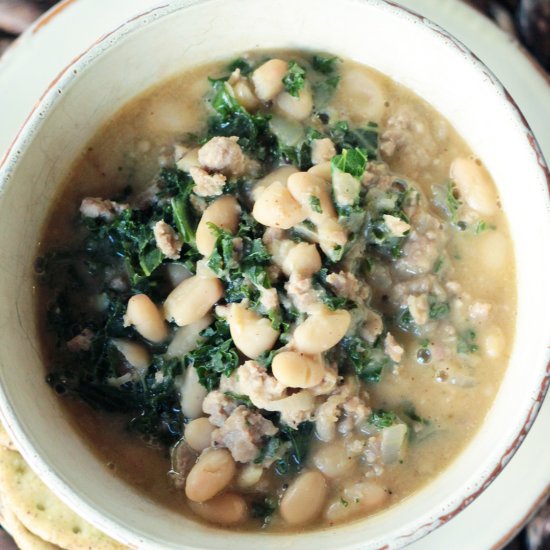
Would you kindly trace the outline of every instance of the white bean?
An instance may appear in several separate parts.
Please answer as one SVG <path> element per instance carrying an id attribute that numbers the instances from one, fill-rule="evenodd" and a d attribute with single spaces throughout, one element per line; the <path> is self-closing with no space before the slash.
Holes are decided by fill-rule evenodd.
<path id="1" fill-rule="evenodd" d="M 201 417 L 193 420 L 185 425 L 184 435 L 187 442 L 190 447 L 197 452 L 201 452 L 211 446 L 211 435 L 215 428 L 206 417 Z"/>
<path id="2" fill-rule="evenodd" d="M 248 464 L 242 468 L 237 477 L 237 484 L 239 488 L 244 489 L 248 489 L 252 487 L 257 484 L 260 480 L 263 474 L 264 470 L 261 465 L 252 464 Z"/>
<path id="3" fill-rule="evenodd" d="M 301 388 L 309 388 L 315 386 L 321 382 L 325 374 L 325 367 L 320 357 L 313 357 L 302 353 L 290 351 L 286 351 L 276 354 L 272 363 L 272 371 L 275 378 L 288 387 Z"/>
<path id="4" fill-rule="evenodd" d="M 483 337 L 482 344 L 482 348 L 486 356 L 492 359 L 497 359 L 502 356 L 505 348 L 505 339 L 502 331 L 498 326 L 493 326 L 488 329 Z"/>
<path id="5" fill-rule="evenodd" d="M 450 169 L 450 177 L 455 182 L 461 197 L 471 208 L 484 215 L 490 216 L 496 214 L 498 210 L 497 198 L 496 191 L 489 175 L 485 169 L 474 160 L 469 158 L 457 158 L 452 163 Z"/>
<path id="6" fill-rule="evenodd" d="M 255 312 L 239 304 L 232 304 L 229 316 L 229 325 L 231 336 L 235 345 L 243 354 L 252 359 L 271 349 L 279 337 L 279 331 L 274 330 L 271 325 L 271 321 Z"/>
<path id="7" fill-rule="evenodd" d="M 227 449 L 208 449 L 202 453 L 188 475 L 185 488 L 186 496 L 191 500 L 195 502 L 203 502 L 210 499 L 227 487 L 234 477 L 236 470 L 236 465 L 230 453 Z"/>
<path id="8" fill-rule="evenodd" d="M 222 283 L 217 279 L 194 276 L 185 280 L 172 291 L 168 296 L 164 304 L 165 319 L 170 320 L 174 320 L 178 326 L 183 326 L 188 325 L 198 320 L 206 315 L 212 307 L 223 295 L 223 288 Z"/>
<path id="9" fill-rule="evenodd" d="M 385 99 L 383 90 L 373 77 L 365 74 L 363 70 L 354 68 L 343 70 L 336 99 L 342 99 L 347 109 L 349 116 L 357 122 L 370 122 L 368 121 L 380 122 L 385 112 Z"/>
<path id="10" fill-rule="evenodd" d="M 336 213 L 328 189 L 327 182 L 320 178 L 308 172 L 298 172 L 288 177 L 288 189 L 296 201 L 300 203 L 313 223 L 320 224 L 328 218 L 336 218 Z M 319 206 L 314 208 L 312 205 L 312 197 L 319 200 Z"/>
<path id="11" fill-rule="evenodd" d="M 139 370 L 143 371 L 147 369 L 151 363 L 151 357 L 147 349 L 142 345 L 127 339 L 120 339 L 114 338 L 112 342 L 118 350 L 125 358 L 128 363 Z"/>
<path id="12" fill-rule="evenodd" d="M 336 219 L 331 218 L 325 220 L 317 226 L 319 242 L 319 245 L 322 251 L 331 259 L 336 260 L 341 257 L 338 253 L 345 245 L 347 242 L 347 234 L 345 230 Z"/>
<path id="13" fill-rule="evenodd" d="M 308 171 L 308 173 L 320 178 L 326 182 L 330 184 L 332 180 L 332 175 L 331 162 L 327 161 L 316 165 L 311 167 Z"/>
<path id="14" fill-rule="evenodd" d="M 166 339 L 168 335 L 168 328 L 157 307 L 146 294 L 139 294 L 131 297 L 128 302 L 127 309 L 124 319 L 124 326 L 128 326 L 133 325 L 138 332 L 146 339 L 156 343 L 160 343 Z"/>
<path id="15" fill-rule="evenodd" d="M 324 515 L 326 520 L 330 522 L 338 522 L 346 520 L 356 515 L 362 514 L 379 507 L 388 500 L 389 496 L 387 492 L 383 487 L 372 481 L 357 482 L 345 488 L 342 495 L 329 504 Z"/>
<path id="16" fill-rule="evenodd" d="M 202 408 L 202 404 L 207 394 L 207 390 L 199 381 L 198 373 L 194 367 L 189 366 L 183 375 L 176 378 L 176 383 L 179 388 L 182 412 L 186 418 L 193 419 L 200 417 L 203 413 Z"/>
<path id="17" fill-rule="evenodd" d="M 196 348 L 199 338 L 199 334 L 212 323 L 213 319 L 210 315 L 207 315 L 202 318 L 186 326 L 179 328 L 167 349 L 166 354 L 169 357 L 181 357 Z"/>
<path id="18" fill-rule="evenodd" d="M 310 87 L 306 84 L 303 89 L 299 91 L 298 97 L 295 97 L 285 91 L 281 93 L 275 98 L 274 103 L 277 110 L 283 115 L 296 120 L 301 121 L 310 116 L 313 108 L 313 99 Z"/>
<path id="19" fill-rule="evenodd" d="M 204 212 L 198 225 L 196 232 L 196 242 L 198 251 L 206 257 L 210 256 L 215 246 L 216 238 L 208 224 L 211 223 L 231 233 L 235 232 L 238 226 L 240 211 L 240 207 L 235 197 L 228 195 L 223 195 L 208 206 Z"/>
<path id="20" fill-rule="evenodd" d="M 166 267 L 167 273 L 172 287 L 176 286 L 184 280 L 192 276 L 192 274 L 184 265 L 176 263 L 169 263 Z"/>
<path id="21" fill-rule="evenodd" d="M 271 59 L 256 69 L 252 75 L 252 81 L 254 85 L 256 94 L 262 102 L 270 101 L 283 91 L 284 87 L 282 80 L 288 71 L 288 66 L 287 62 L 277 59 Z"/>
<path id="22" fill-rule="evenodd" d="M 266 226 L 283 229 L 288 229 L 301 222 L 306 218 L 307 214 L 302 208 L 299 202 L 295 200 L 287 188 L 280 181 L 275 181 L 266 188 L 255 203 L 253 209 L 252 214 L 256 221 Z"/>
<path id="23" fill-rule="evenodd" d="M 309 277 L 321 269 L 321 258 L 316 246 L 313 244 L 308 244 L 303 242 L 291 247 L 282 264 L 283 271 L 288 277 L 293 273 L 305 278 Z"/>
<path id="24" fill-rule="evenodd" d="M 181 159 L 177 161 L 176 165 L 178 169 L 187 172 L 189 172 L 192 167 L 201 167 L 198 158 L 198 147 L 197 149 L 193 149 L 187 152 Z"/>
<path id="25" fill-rule="evenodd" d="M 351 317 L 348 311 L 344 310 L 338 310 L 333 312 L 327 309 L 323 309 L 310 316 L 294 330 L 294 344 L 297 349 L 305 353 L 314 354 L 321 353 L 333 347 L 343 338 L 349 327 L 351 322 Z"/>
<path id="26" fill-rule="evenodd" d="M 237 525 L 244 522 L 248 516 L 248 508 L 246 502 L 242 496 L 238 494 L 229 492 L 216 496 L 205 502 L 199 503 L 191 502 L 190 507 L 192 511 L 204 519 L 212 523 L 226 526 Z"/>
<path id="27" fill-rule="evenodd" d="M 509 264 L 509 247 L 507 239 L 500 233 L 496 231 L 487 231 L 477 237 L 479 245 L 476 256 L 488 272 L 489 276 L 492 272 L 495 276 L 500 274 Z"/>
<path id="28" fill-rule="evenodd" d="M 350 472 L 355 466 L 356 461 L 347 453 L 345 446 L 342 442 L 327 444 L 323 444 L 317 452 L 313 456 L 313 463 L 325 476 L 332 479 L 341 478 Z"/>
<path id="29" fill-rule="evenodd" d="M 340 206 L 352 206 L 358 198 L 361 186 L 360 182 L 350 174 L 336 169 L 332 176 L 332 182 L 334 195 L 336 203 Z"/>
<path id="30" fill-rule="evenodd" d="M 276 169 L 256 182 L 251 192 L 253 200 L 257 201 L 260 196 L 266 188 L 274 182 L 278 181 L 286 186 L 288 178 L 291 174 L 298 172 L 298 171 L 294 166 L 288 165 L 290 166 L 283 166 Z"/>
<path id="31" fill-rule="evenodd" d="M 327 494 L 327 485 L 324 477 L 319 471 L 310 471 L 304 473 L 297 477 L 287 490 L 282 499 L 280 505 L 280 512 L 281 516 L 288 524 L 295 525 L 304 524 L 313 520 L 319 515 L 324 504 Z"/>
<path id="32" fill-rule="evenodd" d="M 239 104 L 243 106 L 247 111 L 252 112 L 256 110 L 259 106 L 259 102 L 258 99 L 254 93 L 251 86 L 249 82 L 245 80 L 240 80 L 232 86 L 235 96 L 235 97 Z"/>

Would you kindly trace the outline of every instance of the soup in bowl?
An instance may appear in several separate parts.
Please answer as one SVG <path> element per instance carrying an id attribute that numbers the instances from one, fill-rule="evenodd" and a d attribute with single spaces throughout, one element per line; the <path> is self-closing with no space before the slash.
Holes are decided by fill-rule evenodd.
<path id="1" fill-rule="evenodd" d="M 17 281 L 15 310 L 29 312 L 30 318 L 11 328 L 10 362 L 25 365 L 25 374 L 2 370 L 7 422 L 32 465 L 76 508 L 120 540 L 150 547 L 215 546 L 220 537 L 237 537 L 241 545 L 278 545 L 299 535 L 303 547 L 402 544 L 436 526 L 490 482 L 520 442 L 544 392 L 547 333 L 539 304 L 544 297 L 545 254 L 533 247 L 525 216 L 537 219 L 541 240 L 548 233 L 546 172 L 526 128 L 500 88 L 466 52 L 412 15 L 380 2 L 350 3 L 349 9 L 373 26 L 360 41 L 299 39 L 300 17 L 280 36 L 264 28 L 260 38 L 227 30 L 219 52 L 186 34 L 180 25 L 200 36 L 215 12 L 219 24 L 236 3 L 206 2 L 156 11 L 118 31 L 106 52 L 89 51 L 59 86 L 59 99 L 50 96 L 5 165 L 8 180 L 1 208 L 12 210 L 40 195 L 44 210 L 5 225 L 6 251 L 18 222 L 34 246 L 13 256 L 14 275 L 3 278 L 4 292 Z M 390 33 L 432 51 L 431 63 L 408 64 L 404 45 L 389 52 Z M 140 56 L 160 35 L 166 38 L 148 66 Z M 333 8 L 328 4 L 311 17 L 311 29 L 327 20 Z M 250 21 L 267 21 L 266 6 L 248 6 Z M 133 67 L 124 82 L 110 78 L 116 68 Z M 31 384 L 36 396 L 31 407 L 25 383 Z M 52 150 L 60 160 L 46 173 Z M 515 156 L 503 169 L 503 150 Z M 435 83 L 435 67 L 449 72 Z M 468 90 L 475 90 L 476 102 L 464 100 Z M 187 44 L 171 48 L 183 32 Z"/>

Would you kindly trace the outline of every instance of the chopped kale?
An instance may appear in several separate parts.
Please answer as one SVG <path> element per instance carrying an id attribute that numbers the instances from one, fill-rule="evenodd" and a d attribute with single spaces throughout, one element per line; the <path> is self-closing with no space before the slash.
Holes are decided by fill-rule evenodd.
<path id="1" fill-rule="evenodd" d="M 450 307 L 447 302 L 443 302 L 437 301 L 436 297 L 432 295 L 428 296 L 429 310 L 429 318 L 432 320 L 438 320 L 444 318 L 448 316 L 450 311 Z"/>
<path id="2" fill-rule="evenodd" d="M 353 149 L 343 149 L 341 154 L 334 156 L 331 161 L 332 171 L 337 170 L 348 173 L 357 179 L 361 178 L 366 168 L 368 154 L 366 149 L 355 148 Z"/>
<path id="3" fill-rule="evenodd" d="M 320 80 L 313 84 L 312 88 L 314 97 L 314 102 L 317 108 L 326 106 L 332 98 L 340 82 L 340 76 L 334 75 L 321 80 Z"/>
<path id="4" fill-rule="evenodd" d="M 309 200 L 310 205 L 313 211 L 317 213 L 322 214 L 323 212 L 321 204 L 319 197 L 312 195 Z"/>
<path id="5" fill-rule="evenodd" d="M 406 403 L 403 407 L 403 414 L 407 417 L 413 422 L 419 423 L 427 426 L 431 424 L 430 420 L 422 417 L 417 414 L 416 409 L 412 403 Z"/>
<path id="6" fill-rule="evenodd" d="M 247 154 L 268 165 L 273 163 L 277 154 L 277 139 L 269 128 L 269 115 L 253 115 L 249 113 L 237 101 L 232 94 L 230 86 L 225 81 L 215 80 L 211 82 L 213 89 L 213 95 L 211 99 L 211 105 L 216 113 L 208 118 L 206 139 L 216 136 L 223 136 L 228 137 L 239 136 L 239 144 Z"/>
<path id="7" fill-rule="evenodd" d="M 313 55 L 311 61 L 311 65 L 314 70 L 324 75 L 329 75 L 333 74 L 336 70 L 336 64 L 340 61 L 338 57 L 334 56 L 330 57 L 319 55 Z"/>
<path id="8" fill-rule="evenodd" d="M 243 405 L 250 408 L 253 408 L 254 406 L 252 402 L 248 396 L 234 393 L 229 391 L 227 391 L 223 393 L 225 396 L 230 398 L 237 402 L 239 405 Z"/>
<path id="9" fill-rule="evenodd" d="M 474 230 L 474 234 L 478 235 L 488 230 L 493 230 L 497 228 L 494 224 L 490 224 L 483 220 L 480 220 L 477 224 Z"/>
<path id="10" fill-rule="evenodd" d="M 365 150 L 366 154 L 369 159 L 378 159 L 378 143 L 379 129 L 376 123 L 370 122 L 365 128 L 357 128 L 351 129 L 347 121 L 338 121 L 329 128 L 329 136 L 336 146 L 338 150 L 359 148 Z"/>
<path id="11" fill-rule="evenodd" d="M 251 512 L 251 516 L 261 520 L 264 527 L 269 524 L 274 513 L 277 508 L 277 500 L 273 497 L 267 496 L 261 500 L 256 500 L 252 502 L 250 510 Z"/>
<path id="12" fill-rule="evenodd" d="M 479 346 L 475 343 L 476 337 L 475 331 L 471 329 L 468 329 L 459 334 L 457 342 L 457 352 L 461 354 L 469 354 L 477 352 L 479 350 Z"/>
<path id="13" fill-rule="evenodd" d="M 341 356 L 340 362 L 345 366 L 349 365 L 362 381 L 375 383 L 379 382 L 384 368 L 393 364 L 390 358 L 384 352 L 380 344 L 375 345 L 371 345 L 363 339 L 358 337 L 346 336 L 339 345 Z"/>
<path id="14" fill-rule="evenodd" d="M 371 188 L 366 195 L 366 205 L 368 217 L 368 222 L 366 230 L 366 239 L 371 248 L 383 256 L 393 258 L 399 258 L 402 254 L 402 246 L 408 235 L 397 236 L 392 233 L 385 222 L 384 215 L 391 215 L 408 223 L 409 219 L 405 212 L 405 206 L 417 199 L 416 192 L 406 182 L 398 181 L 388 190 L 382 190 L 378 188 Z"/>
<path id="15" fill-rule="evenodd" d="M 372 412 L 368 419 L 368 423 L 371 424 L 380 430 L 391 426 L 396 423 L 397 415 L 391 411 L 387 411 L 380 409 Z"/>
<path id="16" fill-rule="evenodd" d="M 313 436 L 313 422 L 303 422 L 295 429 L 283 424 L 280 427 L 280 437 L 282 441 L 291 443 L 289 449 L 282 458 L 276 461 L 275 465 L 277 473 L 284 474 L 294 474 L 300 471 L 304 468 L 309 451 L 311 440 Z"/>
<path id="17" fill-rule="evenodd" d="M 251 64 L 245 58 L 239 57 L 234 60 L 228 65 L 227 69 L 231 73 L 237 69 L 241 70 L 240 71 L 241 75 L 246 76 L 252 72 L 253 68 Z"/>
<path id="18" fill-rule="evenodd" d="M 199 381 L 209 392 L 218 387 L 221 375 L 229 376 L 239 366 L 239 359 L 237 351 L 231 338 L 228 323 L 222 319 L 218 319 L 215 323 L 200 333 L 201 341 L 197 348 L 186 355 L 185 360 L 186 365 L 195 367 L 199 378 Z"/>
<path id="19" fill-rule="evenodd" d="M 395 321 L 398 327 L 404 331 L 413 333 L 417 330 L 417 326 L 408 307 L 400 309 L 396 316 Z"/>
<path id="20" fill-rule="evenodd" d="M 332 311 L 339 309 L 346 308 L 350 309 L 356 307 L 356 304 L 350 300 L 342 296 L 337 295 L 332 289 L 327 280 L 329 273 L 326 268 L 323 268 L 313 275 L 312 280 L 312 286 L 317 292 L 322 302 Z"/>
<path id="21" fill-rule="evenodd" d="M 287 74 L 283 78 L 283 83 L 286 90 L 290 95 L 294 97 L 298 97 L 300 91 L 304 88 L 305 84 L 305 78 L 306 72 L 304 68 L 300 66 L 297 62 L 292 60 L 288 62 L 288 70 Z"/>
<path id="22" fill-rule="evenodd" d="M 432 186 L 432 191 L 435 203 L 445 214 L 450 221 L 462 231 L 465 227 L 462 222 L 459 221 L 459 212 L 463 202 L 460 200 L 458 190 L 454 182 L 449 180 L 441 184 Z"/>

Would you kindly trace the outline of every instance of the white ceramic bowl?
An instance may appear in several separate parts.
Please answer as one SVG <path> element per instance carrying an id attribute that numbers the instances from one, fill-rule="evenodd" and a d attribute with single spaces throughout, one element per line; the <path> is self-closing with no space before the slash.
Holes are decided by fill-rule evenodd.
<path id="1" fill-rule="evenodd" d="M 524 438 L 545 393 L 549 377 L 550 305 L 550 244 L 550 205 L 548 191 L 550 176 L 534 140 L 520 113 L 491 73 L 460 44 L 430 22 L 381 0 L 210 0 L 204 1 L 180 0 L 137 16 L 92 46 L 54 81 L 29 117 L 0 166 L 0 381 L 0 408 L 4 422 L 28 461 L 46 483 L 65 501 L 91 522 L 121 541 L 140 548 L 237 548 L 248 550 L 284 548 L 298 544 L 301 550 L 315 549 L 400 547 L 429 532 L 455 515 L 485 489 L 505 465 Z M 494 404 L 478 434 L 450 468 L 422 490 L 392 508 L 366 520 L 320 532 L 292 535 L 243 534 L 217 531 L 160 508 L 114 477 L 92 454 L 69 426 L 56 396 L 45 383 L 36 334 L 37 326 L 33 311 L 33 259 L 48 206 L 76 155 L 105 121 L 131 98 L 154 84 L 186 68 L 257 48 L 299 48 L 332 52 L 372 66 L 414 90 L 445 115 L 484 162 L 497 183 L 515 245 L 518 292 L 517 332 L 510 364 Z"/>

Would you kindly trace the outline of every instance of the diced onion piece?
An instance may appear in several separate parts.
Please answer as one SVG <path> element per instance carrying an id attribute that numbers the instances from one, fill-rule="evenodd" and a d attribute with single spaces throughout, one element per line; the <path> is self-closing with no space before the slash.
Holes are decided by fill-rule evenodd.
<path id="1" fill-rule="evenodd" d="M 394 425 L 383 429 L 381 433 L 381 445 L 382 459 L 385 464 L 393 464 L 402 459 L 404 455 L 405 444 L 407 432 L 407 426 L 404 424 L 396 424 Z"/>

